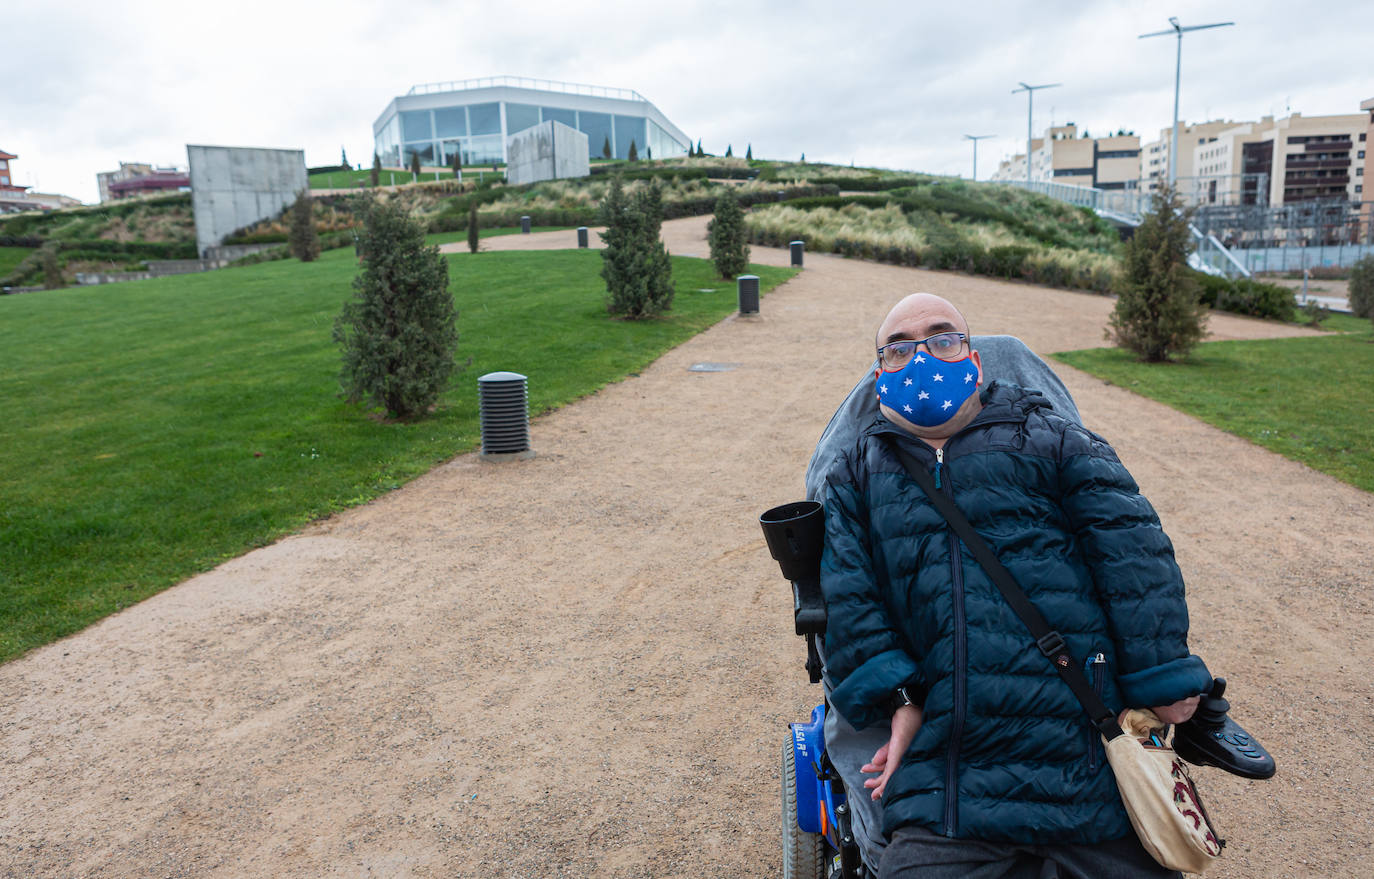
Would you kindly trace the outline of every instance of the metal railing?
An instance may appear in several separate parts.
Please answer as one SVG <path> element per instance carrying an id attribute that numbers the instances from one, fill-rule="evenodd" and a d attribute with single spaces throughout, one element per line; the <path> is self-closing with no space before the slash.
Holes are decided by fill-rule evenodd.
<path id="1" fill-rule="evenodd" d="M 648 103 L 647 98 L 632 90 L 532 78 L 503 75 L 462 80 L 414 85 L 408 90 L 407 95 L 419 95 L 482 88 L 501 87 L 524 88 Z"/>

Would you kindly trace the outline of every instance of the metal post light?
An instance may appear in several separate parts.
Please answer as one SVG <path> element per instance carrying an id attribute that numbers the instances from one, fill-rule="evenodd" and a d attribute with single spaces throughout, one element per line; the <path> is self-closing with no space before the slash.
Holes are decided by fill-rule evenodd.
<path id="1" fill-rule="evenodd" d="M 1013 94 L 1026 91 L 1028 95 L 1027 149 L 1026 147 L 1027 183 L 1028 187 L 1031 182 L 1032 109 L 1034 90 L 1058 87 L 1063 84 L 1057 83 L 1032 86 L 1020 81 L 1021 88 L 1012 91 Z"/>
<path id="2" fill-rule="evenodd" d="M 1177 17 L 1169 17 L 1172 29 L 1140 35 L 1138 39 L 1167 35 L 1176 35 L 1177 39 L 1173 129 L 1169 157 L 1169 185 L 1172 189 L 1177 180 L 1177 161 L 1179 114 L 1180 77 L 1181 73 L 1181 51 L 1182 37 L 1185 32 L 1234 25 L 1234 22 L 1215 23 L 1197 26 L 1181 26 Z"/>
<path id="3" fill-rule="evenodd" d="M 994 137 L 994 135 L 984 135 L 976 136 L 965 134 L 964 138 L 973 141 L 973 175 L 972 179 L 976 182 L 977 178 L 977 141 L 983 139 Z"/>

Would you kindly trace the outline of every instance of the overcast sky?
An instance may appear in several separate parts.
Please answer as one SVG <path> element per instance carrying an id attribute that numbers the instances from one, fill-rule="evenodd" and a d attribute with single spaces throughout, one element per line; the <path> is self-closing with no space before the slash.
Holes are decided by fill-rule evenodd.
<path id="1" fill-rule="evenodd" d="M 95 174 L 126 160 L 186 166 L 186 143 L 304 149 L 308 165 L 337 163 L 341 145 L 355 164 L 372 158 L 371 125 L 390 100 L 415 84 L 506 74 L 635 89 L 710 152 L 754 150 L 755 157 L 820 160 L 969 176 L 973 150 L 962 134 L 996 135 L 979 143 L 979 177 L 993 173 L 999 160 L 1024 149 L 1027 95 L 1010 93 L 1019 82 L 1064 84 L 1035 94 L 1034 129 L 1071 121 L 1095 134 L 1124 128 L 1149 137 L 1172 122 L 1175 38 L 1136 39 L 1139 34 L 1167 28 L 1170 14 L 1186 25 L 1233 20 L 1237 25 L 1184 36 L 1181 117 L 1245 120 L 1292 111 L 1315 115 L 1359 113 L 1359 102 L 1374 96 L 1369 49 L 1374 13 L 1363 0 L 1332 0 L 1315 11 L 1291 0 L 1023 2 L 1009 0 L 761 3 L 696 0 L 618 2 L 415 0 L 388 4 L 350 0 L 313 4 L 258 0 L 212 3 L 102 0 L 7 0 L 0 15 L 0 149 L 17 154 L 15 183 L 96 201 Z"/>

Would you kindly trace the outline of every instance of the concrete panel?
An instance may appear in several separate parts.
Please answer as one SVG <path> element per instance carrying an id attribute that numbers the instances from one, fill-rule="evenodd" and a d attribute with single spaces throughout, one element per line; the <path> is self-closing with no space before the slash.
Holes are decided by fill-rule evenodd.
<path id="1" fill-rule="evenodd" d="M 556 121 L 549 121 L 523 131 L 509 138 L 507 145 L 508 161 L 506 175 L 511 184 L 521 184 L 553 179 L 588 176 L 589 172 L 588 139 L 586 134 Z"/>
<path id="2" fill-rule="evenodd" d="M 303 150 L 245 148 L 187 145 L 198 251 L 204 256 L 207 249 L 218 245 L 234 231 L 276 215 L 293 203 L 298 193 L 309 188 Z"/>

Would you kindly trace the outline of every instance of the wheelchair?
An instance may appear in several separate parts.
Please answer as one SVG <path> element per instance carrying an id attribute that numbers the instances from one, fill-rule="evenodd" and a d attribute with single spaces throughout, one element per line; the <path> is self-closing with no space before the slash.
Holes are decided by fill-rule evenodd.
<path id="1" fill-rule="evenodd" d="M 814 707 L 807 722 L 789 724 L 788 735 L 781 748 L 781 817 L 784 879 L 859 879 L 877 874 L 863 863 L 842 778 L 826 753 L 824 726 L 828 704 L 824 702 Z M 808 644 L 807 670 L 812 684 L 822 680 L 818 640 L 825 632 L 826 612 L 819 581 L 819 566 L 824 537 L 823 510 L 817 501 L 801 501 L 769 509 L 760 519 L 770 551 L 793 586 L 795 630 Z"/>
<path id="2" fill-rule="evenodd" d="M 873 879 L 879 865 L 862 860 L 873 845 L 860 845 L 854 813 L 865 806 L 850 803 L 843 779 L 827 751 L 825 728 L 829 698 L 814 707 L 807 722 L 790 724 L 781 755 L 781 827 L 784 879 Z M 805 500 L 772 507 L 759 518 L 769 550 L 785 578 L 792 582 L 795 632 L 807 641 L 806 667 L 811 684 L 822 682 L 821 648 L 827 622 L 819 575 L 824 539 L 824 513 L 819 501 Z M 1223 697 L 1226 680 L 1217 677 L 1192 720 L 1175 728 L 1174 744 L 1180 758 L 1199 766 L 1212 766 L 1248 779 L 1267 779 L 1276 773 L 1275 759 L 1228 714 L 1229 704 Z M 976 340 L 987 376 L 1039 389 L 1059 413 L 1081 424 L 1081 419 L 1069 392 L 1054 372 L 1018 339 L 1010 336 L 983 336 Z M 871 367 L 836 411 L 817 444 L 806 474 L 808 498 L 820 496 L 828 464 L 878 413 Z M 858 789 L 855 796 L 867 796 L 867 789 Z"/>

